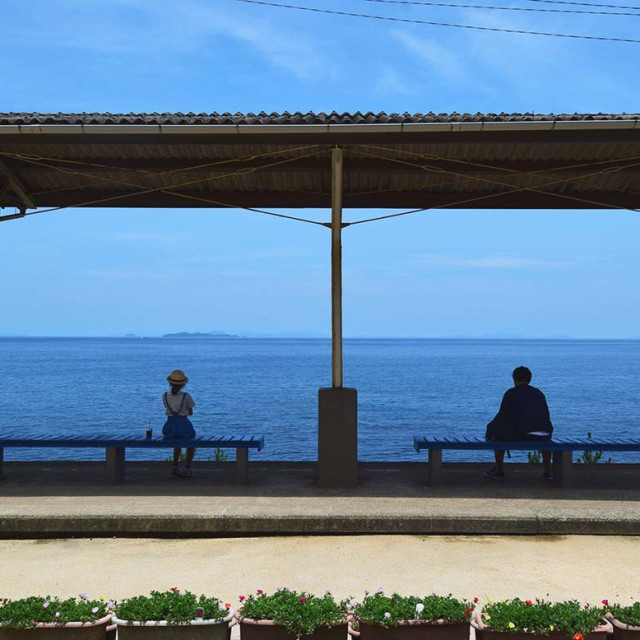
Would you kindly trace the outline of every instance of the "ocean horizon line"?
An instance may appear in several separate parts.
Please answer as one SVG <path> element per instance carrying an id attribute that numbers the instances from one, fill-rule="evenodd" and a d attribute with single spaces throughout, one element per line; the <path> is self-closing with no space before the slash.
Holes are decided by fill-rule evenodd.
<path id="1" fill-rule="evenodd" d="M 39 340 L 46 339 L 69 340 L 95 339 L 128 340 L 145 340 L 204 341 L 267 340 L 307 340 L 330 341 L 331 335 L 321 335 L 288 333 L 276 334 L 234 334 L 203 336 L 181 336 L 177 337 L 157 334 L 144 335 L 132 334 L 95 334 L 73 335 L 0 333 L 0 340 Z M 429 341 L 448 341 L 452 340 L 465 341 L 544 341 L 555 342 L 562 341 L 571 342 L 598 341 L 635 342 L 640 341 L 640 336 L 622 337 L 603 336 L 589 337 L 554 335 L 543 336 L 511 335 L 452 335 L 430 336 L 350 335 L 343 336 L 343 340 L 375 340 L 414 341 L 418 340 Z"/>

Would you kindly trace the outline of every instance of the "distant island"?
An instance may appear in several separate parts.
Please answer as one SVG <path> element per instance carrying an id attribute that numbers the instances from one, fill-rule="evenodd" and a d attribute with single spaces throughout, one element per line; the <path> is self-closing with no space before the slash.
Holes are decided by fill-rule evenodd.
<path id="1" fill-rule="evenodd" d="M 237 335 L 229 334 L 222 332 L 179 332 L 175 333 L 165 334 L 160 337 L 165 338 L 192 339 L 206 339 L 229 338 L 237 338 Z"/>

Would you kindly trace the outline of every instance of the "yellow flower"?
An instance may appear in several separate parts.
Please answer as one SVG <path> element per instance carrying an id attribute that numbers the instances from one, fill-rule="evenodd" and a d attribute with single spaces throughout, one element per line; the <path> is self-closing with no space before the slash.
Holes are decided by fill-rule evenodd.
<path id="1" fill-rule="evenodd" d="M 102 594 L 99 597 L 100 602 L 105 600 L 105 596 L 106 595 Z"/>
<path id="2" fill-rule="evenodd" d="M 549 627 L 551 631 L 554 631 L 555 629 L 554 625 L 550 625 L 550 627 Z"/>
<path id="3" fill-rule="evenodd" d="M 487 603 L 489 605 L 493 604 L 492 600 L 488 600 Z"/>
<path id="4" fill-rule="evenodd" d="M 487 614 L 484 614 L 484 619 L 486 620 L 490 620 L 491 618 L 491 616 Z"/>
<path id="5" fill-rule="evenodd" d="M 509 621 L 508 626 L 511 629 L 515 628 L 515 627 L 514 623 L 510 622 Z"/>

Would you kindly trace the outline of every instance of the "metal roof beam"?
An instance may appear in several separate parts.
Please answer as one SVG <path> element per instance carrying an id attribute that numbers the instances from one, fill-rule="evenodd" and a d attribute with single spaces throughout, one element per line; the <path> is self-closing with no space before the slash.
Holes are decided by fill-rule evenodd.
<path id="1" fill-rule="evenodd" d="M 410 208 L 431 207 L 461 209 L 604 209 L 614 208 L 635 209 L 640 208 L 640 196 L 637 192 L 628 193 L 603 190 L 584 190 L 567 193 L 572 197 L 585 199 L 580 201 L 563 197 L 561 193 L 528 191 L 524 187 L 521 191 L 496 193 L 489 191 L 473 191 L 442 193 L 431 193 L 427 191 L 392 191 L 362 194 L 345 191 L 343 205 L 345 209 L 358 208 Z M 255 207 L 266 208 L 331 208 L 331 194 L 286 191 L 196 191 L 179 193 L 163 192 L 141 193 L 124 192 L 115 200 L 114 191 L 84 190 L 42 195 L 40 206 L 82 207 L 84 202 L 94 202 L 83 206 L 91 207 L 214 208 Z M 100 204 L 99 199 L 109 199 Z"/>
<path id="2" fill-rule="evenodd" d="M 0 177 L 4 177 L 8 181 L 10 190 L 18 197 L 24 209 L 30 208 L 33 209 L 38 208 L 35 202 L 17 178 L 13 175 L 11 171 L 4 161 L 0 160 Z"/>

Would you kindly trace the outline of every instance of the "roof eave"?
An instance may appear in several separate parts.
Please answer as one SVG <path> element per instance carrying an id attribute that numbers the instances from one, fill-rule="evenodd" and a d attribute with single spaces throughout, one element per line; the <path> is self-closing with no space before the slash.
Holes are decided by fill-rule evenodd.
<path id="1" fill-rule="evenodd" d="M 485 122 L 394 123 L 360 124 L 355 125 L 343 124 L 312 124 L 298 125 L 294 124 L 262 125 L 231 124 L 213 125 L 192 124 L 158 125 L 120 124 L 99 125 L 83 124 L 30 124 L 0 125 L 0 134 L 49 135 L 63 134 L 67 135 L 98 134 L 164 135 L 179 134 L 211 135 L 276 134 L 364 134 L 415 133 L 453 133 L 515 131 L 569 131 L 592 130 L 640 130 L 640 119 L 621 119 L 619 120 L 561 120 L 539 121 Z"/>

